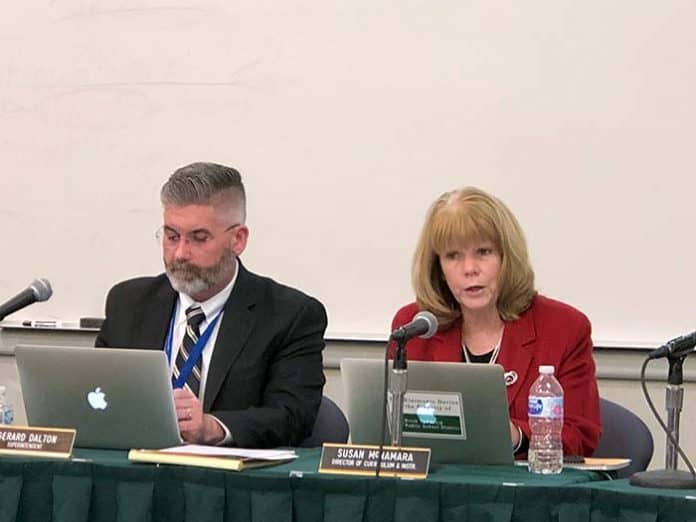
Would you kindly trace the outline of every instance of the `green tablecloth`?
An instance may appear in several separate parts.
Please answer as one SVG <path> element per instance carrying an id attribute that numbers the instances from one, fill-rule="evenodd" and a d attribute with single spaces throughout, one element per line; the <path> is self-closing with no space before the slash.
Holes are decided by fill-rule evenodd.
<path id="1" fill-rule="evenodd" d="M 581 484 L 583 492 L 589 493 L 589 501 L 591 508 L 591 521 L 596 522 L 622 520 L 634 522 L 680 522 L 696 520 L 696 490 L 678 490 L 654 489 L 631 486 L 628 479 Z"/>
<path id="2" fill-rule="evenodd" d="M 567 470 L 556 476 L 534 476 L 521 467 L 442 466 L 433 470 L 426 481 L 316 474 L 320 450 L 298 450 L 300 459 L 284 465 L 238 473 L 203 468 L 136 464 L 127 461 L 125 452 L 76 450 L 74 461 L 53 461 L 0 457 L 0 522 L 47 521 L 194 521 L 198 522 L 247 521 L 405 521 L 595 521 L 616 520 L 663 521 L 696 519 L 696 503 L 687 494 L 631 488 L 626 481 L 596 482 L 601 476 L 590 472 Z"/>

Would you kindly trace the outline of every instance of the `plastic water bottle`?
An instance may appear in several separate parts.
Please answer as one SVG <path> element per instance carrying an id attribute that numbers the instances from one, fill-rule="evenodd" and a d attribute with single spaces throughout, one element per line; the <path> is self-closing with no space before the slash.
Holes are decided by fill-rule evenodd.
<path id="1" fill-rule="evenodd" d="M 563 389 L 554 375 L 554 366 L 539 366 L 539 376 L 530 389 L 528 400 L 528 419 L 531 432 L 531 438 L 528 451 L 528 467 L 531 472 L 545 474 L 553 474 L 562 472 L 563 462 L 562 435 L 563 419 Z"/>
<path id="2" fill-rule="evenodd" d="M 11 404 L 8 401 L 6 397 L 6 388 L 4 385 L 0 385 L 0 425 L 4 424 L 8 425 L 13 423 L 14 419 L 14 411 Z"/>

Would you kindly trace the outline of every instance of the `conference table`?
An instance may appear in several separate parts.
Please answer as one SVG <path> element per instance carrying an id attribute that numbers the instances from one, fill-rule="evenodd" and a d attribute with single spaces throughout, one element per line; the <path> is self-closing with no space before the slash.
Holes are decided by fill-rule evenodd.
<path id="1" fill-rule="evenodd" d="M 298 449 L 298 460 L 273 467 L 236 472 L 205 468 L 135 463 L 129 462 L 125 451 L 75 449 L 72 460 L 55 460 L 0 456 L 0 522 L 48 521 L 61 522 L 100 521 L 274 522 L 367 521 L 430 522 L 497 521 L 600 521 L 619 520 L 645 522 L 696 520 L 696 490 L 652 490 L 630 486 L 627 480 L 607 480 L 605 475 L 597 472 L 566 469 L 559 475 L 545 476 L 530 474 L 525 467 L 443 465 L 433 468 L 427 479 L 417 480 L 324 474 L 317 473 L 321 449 Z"/>

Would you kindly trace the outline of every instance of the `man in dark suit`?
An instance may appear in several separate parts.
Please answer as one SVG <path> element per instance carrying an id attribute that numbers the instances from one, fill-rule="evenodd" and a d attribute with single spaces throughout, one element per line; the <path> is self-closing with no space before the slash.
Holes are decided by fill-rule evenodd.
<path id="1" fill-rule="evenodd" d="M 176 171 L 162 187 L 161 196 L 165 222 L 158 235 L 162 241 L 165 275 L 127 280 L 112 288 L 106 300 L 106 318 L 95 344 L 101 346 L 165 349 L 169 357 L 174 385 L 174 399 L 182 437 L 186 442 L 204 444 L 233 444 L 243 447 L 268 447 L 299 444 L 311 431 L 321 399 L 324 382 L 322 363 L 323 336 L 326 326 L 326 314 L 321 302 L 298 291 L 247 271 L 238 258 L 245 249 L 249 232 L 245 224 L 245 192 L 239 173 L 234 169 L 211 163 L 194 163 Z"/>

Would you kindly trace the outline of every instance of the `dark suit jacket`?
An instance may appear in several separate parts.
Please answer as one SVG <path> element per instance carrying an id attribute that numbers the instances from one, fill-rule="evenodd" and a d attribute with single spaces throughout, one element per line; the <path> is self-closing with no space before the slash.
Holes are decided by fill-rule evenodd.
<path id="1" fill-rule="evenodd" d="M 598 390 L 595 375 L 595 366 L 592 356 L 591 326 L 587 317 L 577 310 L 563 303 L 538 295 L 530 307 L 515 321 L 506 322 L 498 362 L 506 372 L 515 371 L 518 377 L 516 382 L 506 387 L 510 417 L 529 439 L 530 433 L 527 413 L 529 389 L 538 376 L 538 365 L 554 365 L 556 377 L 564 388 L 564 424 L 562 436 L 565 454 L 590 456 L 597 445 L 601 431 Z M 408 359 L 432 361 L 463 361 L 460 321 L 449 329 L 439 332 L 430 339 L 415 338 L 407 344 Z M 393 329 L 408 323 L 418 311 L 417 305 L 413 303 L 398 310 L 393 322 Z"/>
<path id="2" fill-rule="evenodd" d="M 208 373 L 203 406 L 205 411 L 213 414 L 229 428 L 235 444 L 242 447 L 274 447 L 284 445 L 298 445 L 311 431 L 321 401 L 324 382 L 322 363 L 323 336 L 327 322 L 325 309 L 319 301 L 298 291 L 247 271 L 240 262 L 238 276 L 225 308 Z M 107 347 L 163 349 L 178 296 L 165 275 L 138 278 L 119 283 L 110 290 L 106 303 L 106 319 L 96 340 L 96 346 Z"/>

